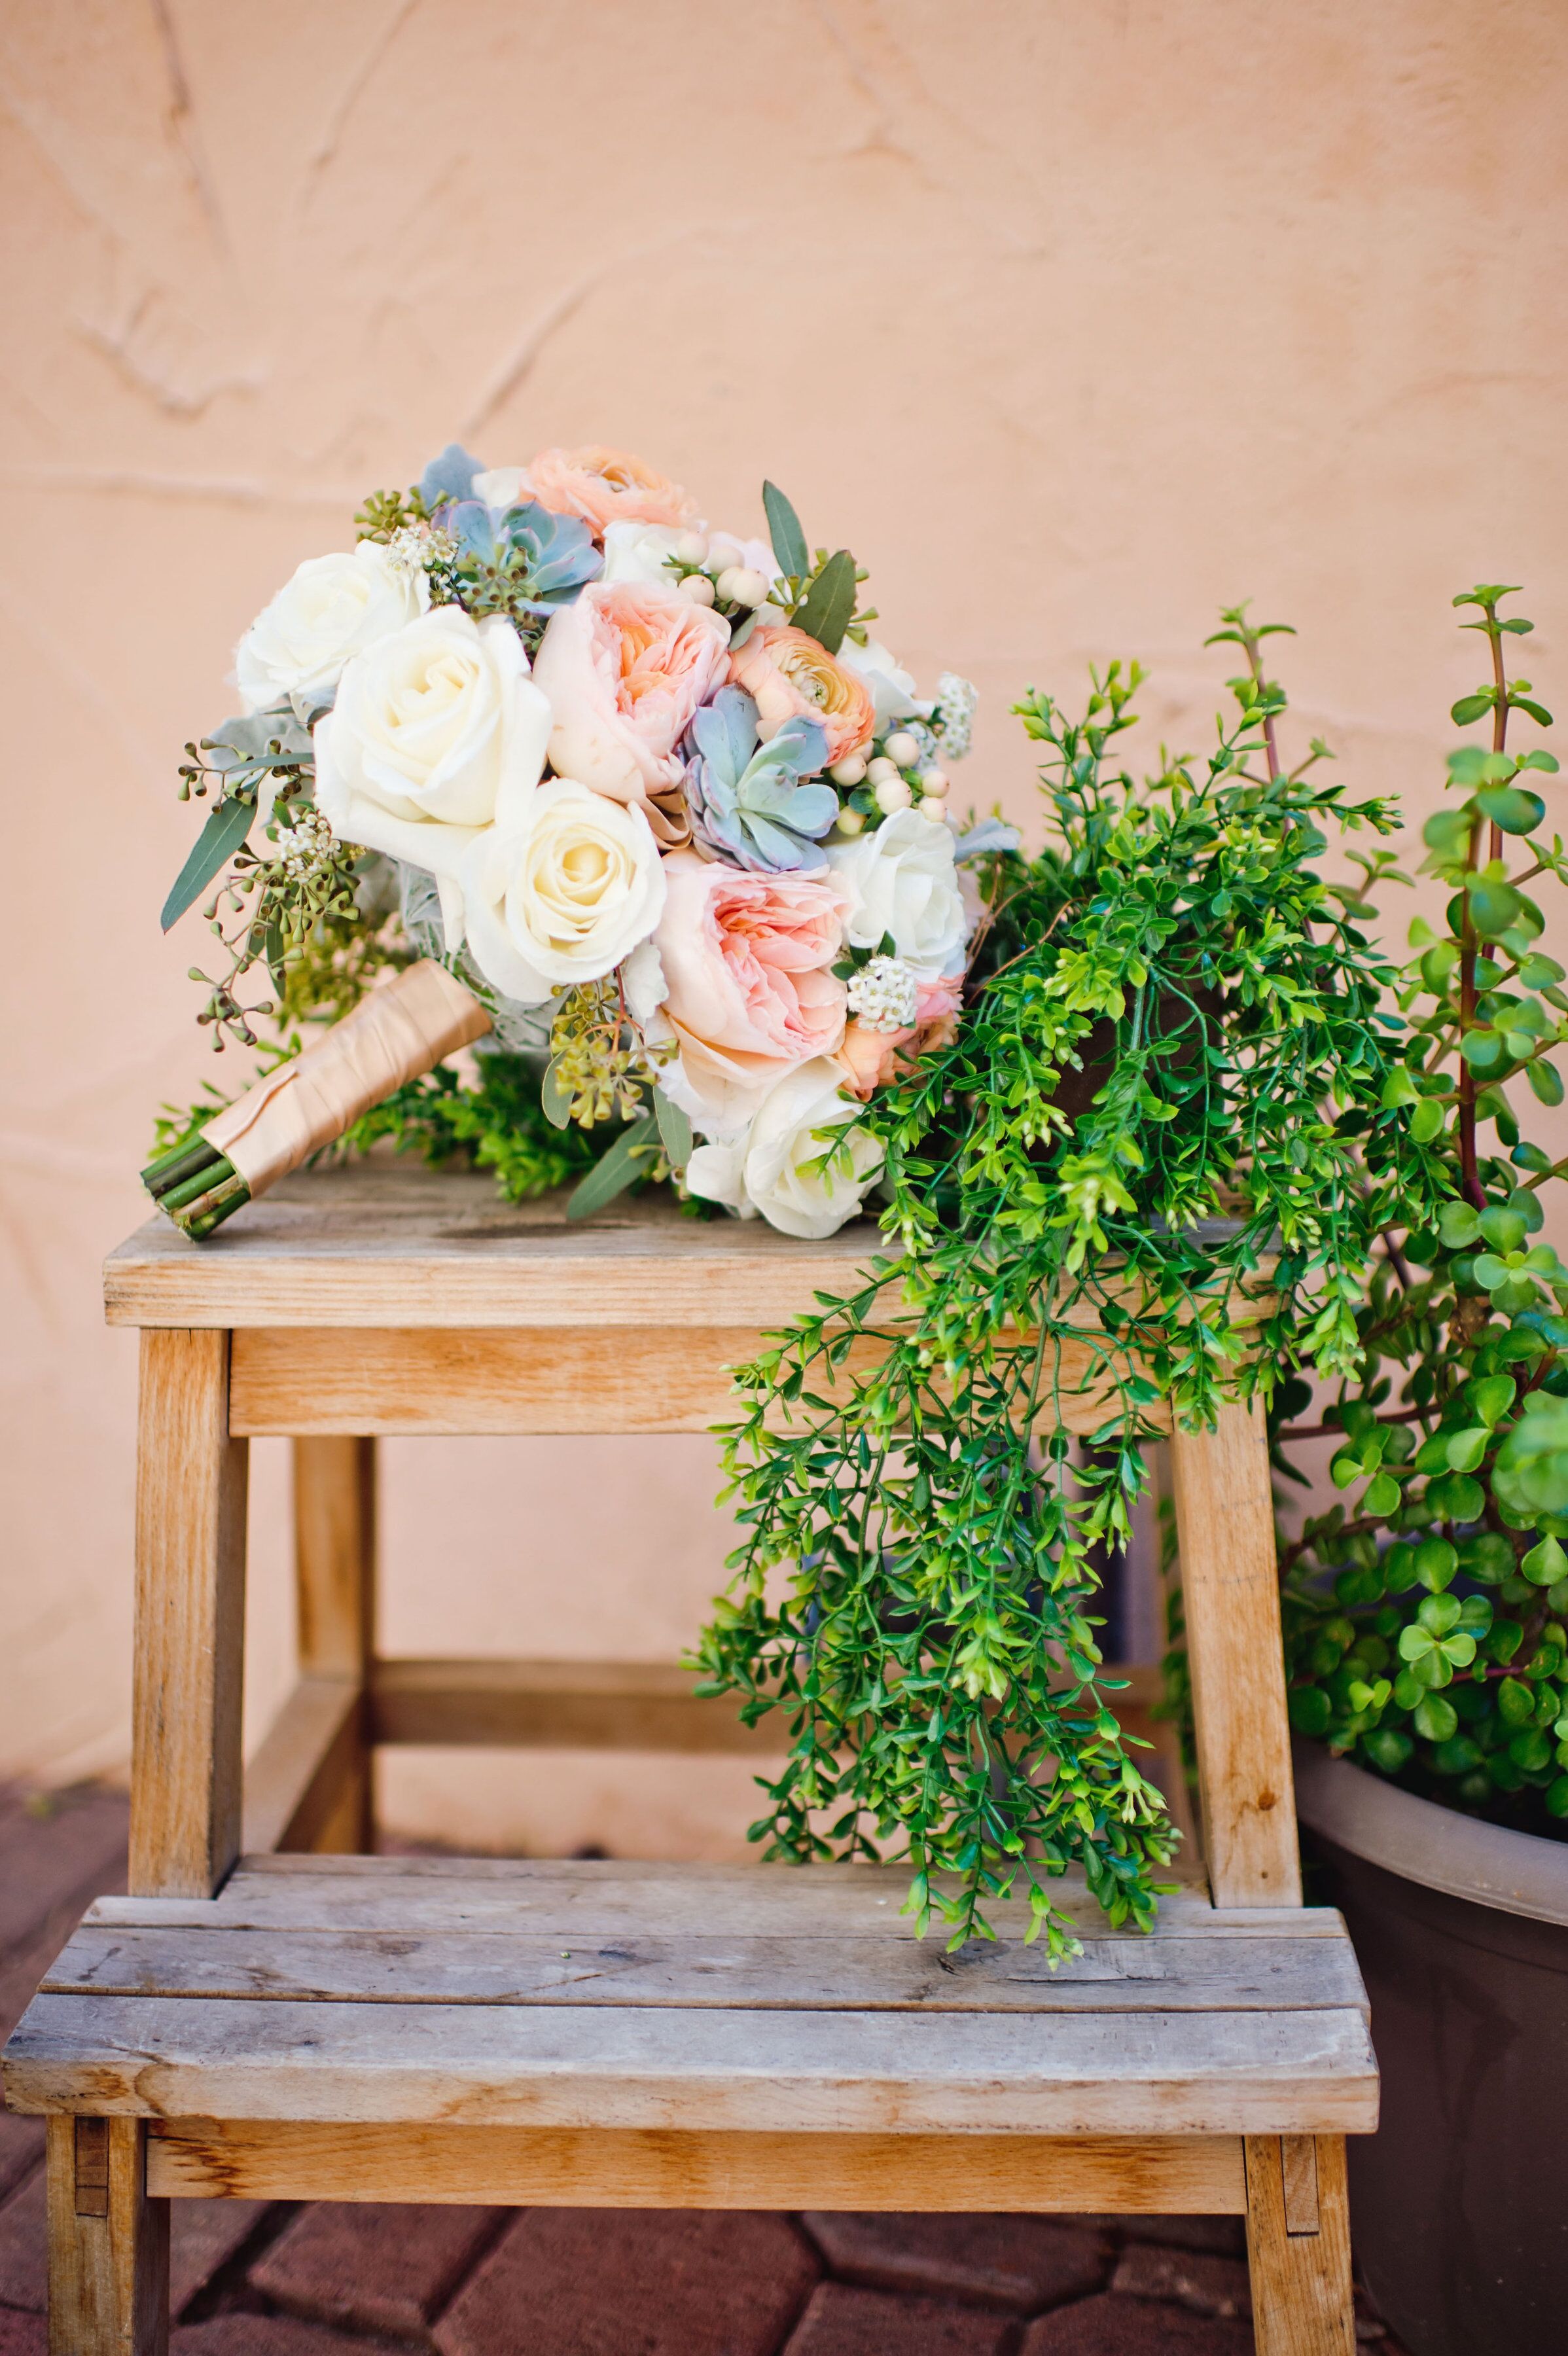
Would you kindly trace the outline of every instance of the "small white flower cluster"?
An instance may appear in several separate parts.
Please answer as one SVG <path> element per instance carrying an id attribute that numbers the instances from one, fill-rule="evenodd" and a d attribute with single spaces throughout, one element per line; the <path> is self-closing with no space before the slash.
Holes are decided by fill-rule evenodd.
<path id="1" fill-rule="evenodd" d="M 386 562 L 392 570 L 405 578 L 413 579 L 428 567 L 450 564 L 459 552 L 456 536 L 438 527 L 403 525 L 392 533 L 386 544 Z"/>
<path id="2" fill-rule="evenodd" d="M 327 820 L 313 808 L 304 809 L 294 825 L 280 827 L 275 837 L 275 857 L 282 862 L 285 873 L 292 881 L 306 882 L 324 873 L 330 864 L 336 839 Z"/>
<path id="3" fill-rule="evenodd" d="M 909 1028 L 915 1021 L 918 999 L 918 978 L 903 959 L 879 953 L 854 973 L 847 984 L 847 1007 L 870 1030 L 891 1033 Z"/>
<path id="4" fill-rule="evenodd" d="M 939 677 L 936 702 L 937 733 L 944 755 L 952 760 L 961 759 L 968 754 L 971 745 L 973 717 L 979 694 L 973 683 L 957 674 L 946 671 Z"/>

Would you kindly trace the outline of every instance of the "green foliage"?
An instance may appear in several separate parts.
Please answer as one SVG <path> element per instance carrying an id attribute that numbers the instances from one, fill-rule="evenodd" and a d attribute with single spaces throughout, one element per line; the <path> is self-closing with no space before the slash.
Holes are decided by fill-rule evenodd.
<path id="1" fill-rule="evenodd" d="M 1444 933 L 1417 921 L 1398 995 L 1409 1035 L 1382 1094 L 1438 1166 L 1444 1196 L 1434 1218 L 1420 1199 L 1400 1205 L 1357 1313 L 1358 1352 L 1325 1416 L 1339 1440 L 1329 1469 L 1337 1487 L 1359 1495 L 1308 1521 L 1282 1554 L 1292 1719 L 1303 1730 L 1430 1795 L 1536 1832 L 1556 1834 L 1568 1807 L 1568 1269 L 1541 1238 L 1543 1191 L 1568 1169 L 1522 1136 L 1506 1086 L 1520 1077 L 1548 1105 L 1563 1096 L 1556 1058 L 1568 1035 L 1564 969 L 1537 948 L 1542 912 L 1523 887 L 1546 874 L 1565 881 L 1563 839 L 1537 839 L 1546 806 L 1530 783 L 1557 770 L 1550 753 L 1508 749 L 1510 715 L 1550 724 L 1528 681 L 1505 676 L 1505 641 L 1532 626 L 1498 612 L 1506 586 L 1484 584 L 1454 602 L 1475 610 L 1493 659 L 1491 681 L 1453 706 L 1459 726 L 1490 716 L 1491 744 L 1461 746 L 1447 758 L 1451 803 L 1425 825 L 1426 869 L 1452 889 Z M 1289 1423 L 1307 1403 L 1305 1385 L 1277 1396 L 1278 1462 L 1292 1472 L 1291 1443 L 1317 1427 Z"/>
<path id="2" fill-rule="evenodd" d="M 1169 756 L 1142 783 L 1115 763 L 1141 673 L 1112 664 L 1075 721 L 1043 693 L 1016 707 L 1042 754 L 1047 842 L 1036 859 L 997 853 L 984 865 L 985 912 L 958 1037 L 866 1109 L 886 1154 L 886 1251 L 846 1298 L 823 1298 L 740 1376 L 745 1409 L 723 1443 L 745 1541 L 698 1657 L 709 1688 L 739 1692 L 748 1720 L 783 1709 L 793 1746 L 754 1836 L 784 1858 L 906 1853 L 917 1924 L 939 1909 L 957 1944 L 987 1932 L 986 1902 L 1022 1886 L 1053 1958 L 1075 1944 L 1048 1885 L 1075 1860 L 1114 1920 L 1147 1924 L 1176 1837 L 1107 1708 L 1095 1635 L 1096 1549 L 1125 1535 L 1156 1399 L 1193 1424 L 1300 1362 L 1344 1376 L 1360 1359 L 1357 1314 L 1377 1236 L 1406 1201 L 1438 1206 L 1442 1170 L 1383 1094 L 1397 1065 L 1391 1021 L 1379 1007 L 1396 975 L 1359 928 L 1365 902 L 1317 877 L 1324 823 L 1388 831 L 1392 812 L 1313 778 L 1325 747 L 1285 772 L 1274 742 L 1285 699 L 1261 673 L 1260 639 L 1240 611 L 1224 618 L 1249 663 L 1207 761 Z M 1090 1393 L 1103 1418 L 1080 1458 L 1063 1434 L 1038 1440 L 1069 1387 Z"/>
<path id="3" fill-rule="evenodd" d="M 354 1124 L 342 1141 L 342 1152 L 365 1151 L 381 1140 L 390 1140 L 399 1152 L 416 1152 L 434 1166 L 466 1154 L 476 1166 L 493 1170 L 501 1191 L 510 1201 L 529 1200 L 583 1177 L 601 1150 L 577 1129 L 559 1130 L 547 1122 L 541 1103 L 539 1059 L 489 1049 L 477 1055 L 478 1082 L 466 1086 L 455 1069 L 444 1065 L 398 1089 Z"/>

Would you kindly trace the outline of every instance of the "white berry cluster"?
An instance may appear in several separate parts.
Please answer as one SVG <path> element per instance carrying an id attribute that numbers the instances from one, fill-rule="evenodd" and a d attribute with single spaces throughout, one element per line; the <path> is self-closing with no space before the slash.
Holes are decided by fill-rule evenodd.
<path id="1" fill-rule="evenodd" d="M 944 756 L 953 760 L 962 759 L 970 750 L 973 718 L 979 693 L 973 683 L 957 674 L 944 671 L 938 680 L 936 729 Z"/>
<path id="2" fill-rule="evenodd" d="M 312 808 L 304 809 L 293 826 L 279 827 L 275 839 L 275 857 L 281 863 L 285 876 L 294 881 L 306 882 L 323 873 L 331 863 L 335 840 L 329 824 Z"/>
<path id="3" fill-rule="evenodd" d="M 898 958 L 878 954 L 855 971 L 847 982 L 848 1007 L 870 1031 L 891 1033 L 909 1028 L 915 1022 L 918 995 L 918 980 L 912 969 Z"/>

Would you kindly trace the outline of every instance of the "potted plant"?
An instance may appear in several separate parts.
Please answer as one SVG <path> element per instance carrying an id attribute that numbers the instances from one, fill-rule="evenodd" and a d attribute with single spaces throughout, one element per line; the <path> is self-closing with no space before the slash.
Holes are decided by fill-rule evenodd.
<path id="1" fill-rule="evenodd" d="M 1359 1314 L 1360 1361 L 1314 1423 L 1304 1382 L 1285 1383 L 1273 1402 L 1279 1464 L 1291 1472 L 1295 1443 L 1331 1431 L 1339 1438 L 1329 1471 L 1347 1498 L 1282 1540 L 1283 1598 L 1301 1812 L 1331 1897 L 1345 1910 L 1368 1983 L 1385 2091 L 1382 2128 L 1351 2148 L 1353 2218 L 1359 2258 L 1375 2302 L 1418 2356 L 1545 2356 L 1563 2346 L 1568 2253 L 1558 2161 L 1568 2069 L 1568 1272 L 1542 1229 L 1568 1164 L 1520 1133 L 1520 1110 L 1563 1100 L 1555 1056 L 1568 1034 L 1564 969 L 1540 948 L 1544 917 L 1529 887 L 1567 876 L 1562 837 L 1543 831 L 1549 752 L 1516 748 L 1519 721 L 1550 723 L 1528 680 L 1507 676 L 1506 651 L 1531 624 L 1501 609 L 1511 590 L 1485 584 L 1455 600 L 1488 644 L 1491 678 L 1453 708 L 1461 728 L 1489 721 L 1490 744 L 1464 744 L 1448 756 L 1449 801 L 1425 825 L 1426 869 L 1452 890 L 1442 928 L 1416 922 L 1400 997 L 1409 1044 L 1382 1092 L 1444 1169 L 1447 1196 L 1435 1215 L 1418 1199 L 1390 1226 Z"/>

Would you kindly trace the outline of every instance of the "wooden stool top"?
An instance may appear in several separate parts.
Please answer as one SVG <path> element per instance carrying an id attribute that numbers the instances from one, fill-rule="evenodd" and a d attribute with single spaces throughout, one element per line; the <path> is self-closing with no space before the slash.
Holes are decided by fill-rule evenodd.
<path id="1" fill-rule="evenodd" d="M 257 1326 L 445 1327 L 783 1325 L 820 1291 L 843 1292 L 886 1243 L 873 1221 L 855 1221 L 825 1243 L 799 1242 L 757 1221 L 691 1218 L 668 1198 L 641 1198 L 613 1206 L 589 1223 L 568 1222 L 564 1193 L 519 1205 L 501 1200 L 490 1173 L 446 1173 L 402 1163 L 330 1169 L 295 1176 L 240 1212 L 208 1242 L 195 1245 L 156 1215 L 109 1256 L 104 1271 L 107 1322 L 116 1325 L 183 1328 Z"/>

